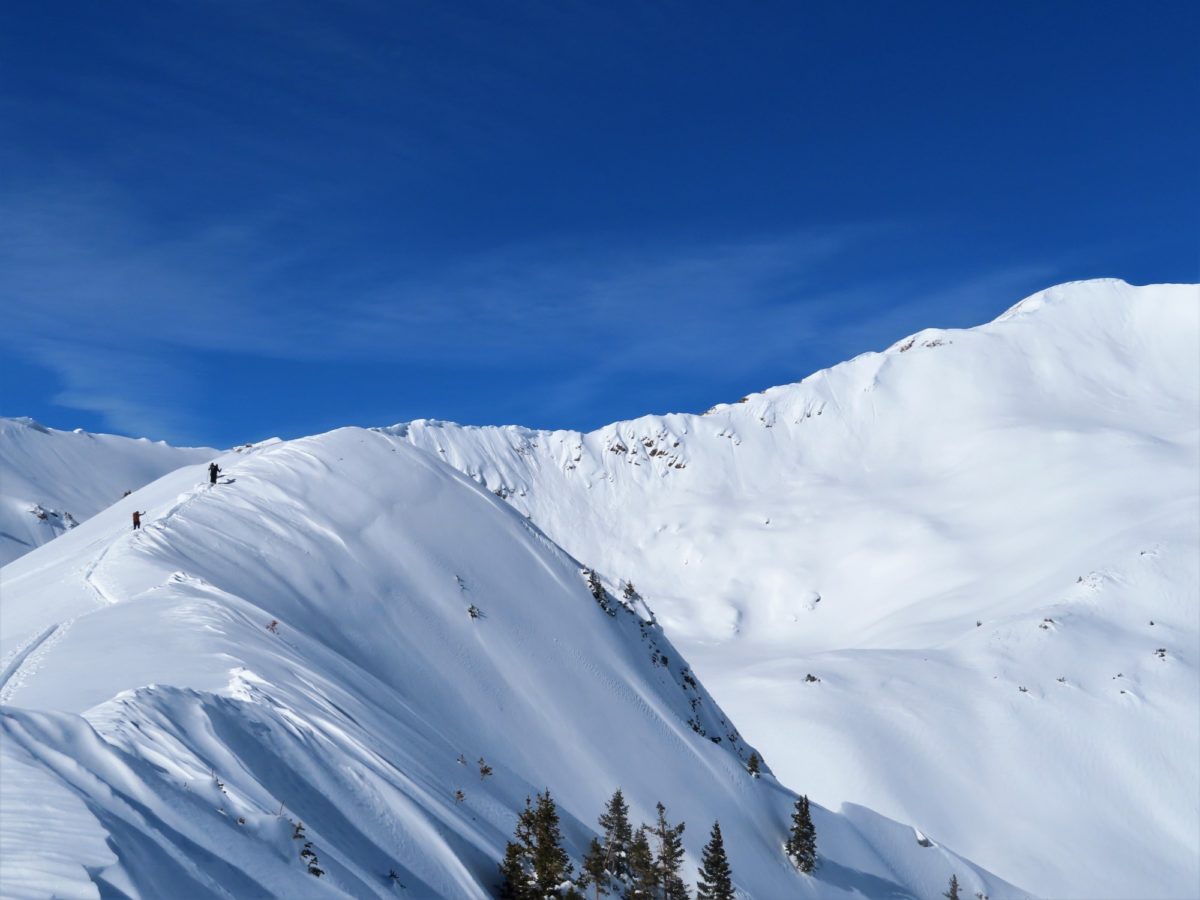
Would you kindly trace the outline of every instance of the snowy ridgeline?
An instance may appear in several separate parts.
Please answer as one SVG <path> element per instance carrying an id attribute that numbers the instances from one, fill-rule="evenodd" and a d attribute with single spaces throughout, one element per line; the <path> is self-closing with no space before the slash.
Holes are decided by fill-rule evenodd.
<path id="1" fill-rule="evenodd" d="M 699 415 L 652 416 L 584 434 L 418 422 L 374 432 L 351 430 L 227 455 L 225 483 L 208 489 L 202 468 L 212 452 L 45 429 L 23 420 L 0 420 L 0 548 L 9 559 L 63 531 L 67 534 L 0 571 L 0 803 L 0 896 L 488 896 L 526 798 L 550 788 L 569 857 L 578 871 L 612 790 L 622 788 L 634 823 L 654 823 L 659 800 L 672 823 L 684 821 L 685 875 L 692 880 L 716 818 L 743 897 L 939 896 L 953 873 L 963 896 L 1193 897 L 1198 879 L 1200 544 L 1200 289 L 1103 281 L 1060 286 L 1023 302 L 992 324 L 968 331 L 927 331 L 805 379 Z M 820 864 L 801 876 L 783 855 L 794 798 L 791 788 L 812 796 Z M 757 780 L 736 723 L 769 764 Z M 183 464 L 189 465 L 101 511 L 123 493 Z M 128 532 L 132 509 L 147 510 L 145 532 Z"/>
<path id="2" fill-rule="evenodd" d="M 623 789 L 633 823 L 655 822 L 660 801 L 672 825 L 683 822 L 684 877 L 693 882 L 713 822 L 719 819 L 735 882 L 745 897 L 933 897 L 956 875 L 966 896 L 1017 897 L 1025 894 L 906 827 L 861 807 L 812 808 L 820 862 L 811 876 L 799 873 L 784 853 L 797 789 L 811 791 L 822 773 L 782 786 L 764 762 L 759 778 L 748 773 L 753 753 L 629 586 L 594 577 L 507 504 L 425 453 L 378 432 L 348 429 L 224 456 L 222 482 L 209 487 L 201 464 L 170 473 L 4 568 L 1 623 L 0 892 L 4 897 L 87 896 L 196 897 L 486 897 L 500 881 L 498 865 L 527 797 L 549 789 L 556 806 L 565 848 L 576 871 L 598 829 L 597 818 L 615 789 Z M 146 511 L 142 531 L 129 530 L 134 508 Z"/>
<path id="3" fill-rule="evenodd" d="M 0 417 L 0 566 L 60 535 L 132 491 L 183 465 L 207 459 L 216 451 L 204 448 L 176 448 L 160 442 L 76 431 L 66 432 L 48 428 L 28 418 L 13 419 Z"/>
<path id="4" fill-rule="evenodd" d="M 1200 286 L 1137 286 L 1106 280 L 1062 285 L 1025 300 L 991 324 L 968 330 L 927 330 L 807 378 L 697 415 L 649 416 L 584 434 L 418 421 L 385 429 L 466 473 L 609 578 L 632 578 L 704 682 L 787 783 L 830 805 L 851 799 L 921 828 L 1014 882 L 1048 897 L 1195 897 L 1200 883 L 1200 695 L 1197 668 L 1200 625 Z"/>

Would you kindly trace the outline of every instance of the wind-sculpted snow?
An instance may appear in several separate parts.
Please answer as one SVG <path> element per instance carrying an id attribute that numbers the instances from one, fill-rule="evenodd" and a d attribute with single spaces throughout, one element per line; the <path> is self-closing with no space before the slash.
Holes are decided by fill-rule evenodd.
<path id="1" fill-rule="evenodd" d="M 611 581 L 592 594 L 578 562 L 501 500 L 399 439 L 368 431 L 348 429 L 223 457 L 223 480 L 210 488 L 201 465 L 171 473 L 3 569 L 0 659 L 5 704 L 0 721 L 0 894 L 6 897 L 485 897 L 493 894 L 499 858 L 526 796 L 548 787 L 558 802 L 568 849 L 578 863 L 608 795 L 619 785 L 639 819 L 648 820 L 660 799 L 685 831 L 690 875 L 713 819 L 720 819 L 738 884 L 747 897 L 929 897 L 941 892 L 952 872 L 968 890 L 999 898 L 1026 894 L 866 808 L 814 809 L 822 863 L 813 877 L 797 874 L 781 853 L 795 789 L 812 791 L 816 782 L 753 778 L 744 770 L 750 749 L 639 600 Z M 298 854 L 308 841 L 325 875 L 312 877 Z M 131 509 L 146 509 L 143 531 L 129 531 Z"/>
<path id="2" fill-rule="evenodd" d="M 206 459 L 216 452 L 205 448 L 178 448 L 159 442 L 77 431 L 67 433 L 46 427 L 30 419 L 0 418 L 0 565 L 6 564 L 73 527 L 138 488 L 176 468 Z"/>
<path id="3" fill-rule="evenodd" d="M 632 579 L 713 693 L 787 782 L 826 802 L 854 799 L 948 841 L 1000 874 L 1049 897 L 1194 897 L 1200 884 L 1200 694 L 1197 671 L 1200 619 L 1200 288 L 1194 285 L 1134 286 L 1107 280 L 1061 285 L 1022 301 L 992 323 L 972 330 L 928 330 L 806 378 L 697 415 L 648 416 L 584 434 L 418 421 L 386 429 L 471 476 L 611 579 Z"/>

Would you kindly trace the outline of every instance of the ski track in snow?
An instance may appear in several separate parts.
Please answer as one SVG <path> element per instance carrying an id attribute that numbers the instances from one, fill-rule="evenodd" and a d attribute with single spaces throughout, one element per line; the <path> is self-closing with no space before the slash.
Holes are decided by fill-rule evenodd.
<path id="1" fill-rule="evenodd" d="M 96 580 L 96 573 L 117 542 L 108 545 L 90 564 L 84 574 L 84 581 L 106 606 L 120 602 L 120 598 L 116 597 Z M 207 495 L 213 485 L 201 484 L 191 491 L 185 493 L 181 499 L 171 507 L 159 518 L 143 527 L 143 531 L 151 529 L 160 530 L 165 529 L 169 520 L 197 499 Z M 135 530 L 122 540 L 126 542 L 135 540 L 140 531 Z"/>
<path id="2" fill-rule="evenodd" d="M 73 618 L 49 627 L 12 653 L 0 672 L 0 705 L 10 704 L 13 694 L 37 671 L 41 662 L 54 646 L 59 643 L 75 620 Z"/>
<path id="3" fill-rule="evenodd" d="M 63 638 L 75 619 L 71 619 L 52 625 L 11 653 L 0 669 L 0 704 L 9 704 L 13 695 L 36 673 L 42 660 Z M 103 586 L 96 576 L 100 567 L 119 540 L 127 542 L 135 538 L 127 536 L 107 545 L 92 561 L 84 572 L 83 581 L 96 595 L 105 607 L 119 603 L 120 599 Z M 168 510 L 162 517 L 148 527 L 164 528 L 169 519 L 199 497 L 206 495 L 205 485 L 200 485 Z M 134 530 L 133 537 L 139 533 Z"/>
<path id="4" fill-rule="evenodd" d="M 111 435 L 57 431 L 27 419 L 0 417 L 0 565 L 5 565 L 72 529 L 46 528 L 50 522 L 37 520 L 28 513 L 31 506 L 40 506 L 49 511 L 69 512 L 78 524 L 120 501 L 129 492 L 139 489 L 181 466 L 196 464 L 219 451 L 208 448 L 175 448 L 162 443 Z"/>
<path id="5" fill-rule="evenodd" d="M 101 552 L 89 565 L 84 573 L 84 581 L 104 605 L 111 605 L 120 601 L 101 586 L 95 579 L 96 571 L 114 545 L 108 544 Z"/>

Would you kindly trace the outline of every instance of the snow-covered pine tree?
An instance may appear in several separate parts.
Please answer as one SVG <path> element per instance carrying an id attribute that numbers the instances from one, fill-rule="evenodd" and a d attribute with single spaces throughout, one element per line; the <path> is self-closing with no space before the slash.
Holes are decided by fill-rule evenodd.
<path id="1" fill-rule="evenodd" d="M 498 897 L 502 900 L 536 900 L 537 896 L 530 885 L 533 876 L 532 853 L 535 831 L 535 815 L 531 798 L 526 797 L 525 809 L 520 812 L 514 831 L 514 838 L 507 843 L 504 857 L 499 866 L 501 882 L 498 888 Z"/>
<path id="2" fill-rule="evenodd" d="M 960 900 L 960 890 L 956 875 L 952 873 L 949 883 L 948 889 L 942 896 L 951 900 Z"/>
<path id="3" fill-rule="evenodd" d="M 759 756 L 756 751 L 752 751 L 747 764 L 747 772 L 757 779 L 760 775 L 761 765 Z"/>
<path id="4" fill-rule="evenodd" d="M 312 841 L 305 841 L 302 849 L 299 854 L 306 867 L 308 874 L 318 878 L 325 874 L 324 870 L 320 868 L 318 856 L 313 849 Z"/>
<path id="5" fill-rule="evenodd" d="M 660 802 L 656 805 L 657 813 L 656 823 L 648 829 L 656 844 L 654 866 L 658 896 L 662 900 L 688 900 L 687 888 L 681 877 L 681 872 L 684 855 L 681 836 L 685 828 L 685 822 L 674 826 L 668 822 L 664 805 Z"/>
<path id="6" fill-rule="evenodd" d="M 656 896 L 657 878 L 654 856 L 648 839 L 646 827 L 642 826 L 634 834 L 630 843 L 628 856 L 629 878 L 624 895 L 624 900 L 650 900 Z"/>
<path id="7" fill-rule="evenodd" d="M 709 841 L 702 851 L 702 860 L 697 887 L 697 900 L 735 900 L 731 870 L 723 843 L 719 822 L 714 822 Z"/>
<path id="8" fill-rule="evenodd" d="M 507 844 L 504 858 L 500 865 L 501 883 L 498 894 L 506 900 L 539 900 L 549 892 L 557 892 L 558 888 L 572 877 L 572 866 L 566 852 L 561 845 L 561 830 L 556 806 L 548 789 L 537 796 L 536 804 L 528 797 L 525 808 L 518 816 L 513 839 Z M 572 891 L 568 896 L 579 896 Z"/>
<path id="9" fill-rule="evenodd" d="M 583 572 L 588 587 L 593 596 L 607 615 L 616 616 L 616 611 L 612 604 L 611 599 L 603 585 L 597 572 L 593 569 L 585 568 Z"/>
<path id="10" fill-rule="evenodd" d="M 533 875 L 541 891 L 554 890 L 573 876 L 573 867 L 563 846 L 559 820 L 556 806 L 548 789 L 538 795 L 534 811 L 532 857 Z"/>
<path id="11" fill-rule="evenodd" d="M 589 568 L 584 568 L 583 573 L 589 589 L 595 599 L 602 600 L 605 590 L 597 572 Z"/>
<path id="12" fill-rule="evenodd" d="M 609 871 L 606 863 L 607 855 L 606 849 L 594 835 L 590 843 L 589 848 L 582 861 L 579 883 L 582 887 L 592 886 L 594 900 L 598 900 L 602 897 L 610 894 L 609 886 L 610 880 Z"/>
<path id="13" fill-rule="evenodd" d="M 623 882 L 627 880 L 630 874 L 628 858 L 629 848 L 633 838 L 633 831 L 629 818 L 629 809 L 623 797 L 622 791 L 618 788 L 614 792 L 605 810 L 597 820 L 602 831 L 606 865 L 613 877 Z"/>
<path id="14" fill-rule="evenodd" d="M 506 844 L 505 854 L 499 866 L 501 881 L 497 889 L 497 897 L 501 900 L 528 900 L 529 896 L 526 869 L 526 857 L 525 848 L 511 841 Z"/>
<path id="15" fill-rule="evenodd" d="M 792 816 L 791 831 L 786 846 L 786 853 L 794 865 L 803 873 L 811 873 L 816 865 L 817 858 L 815 829 L 811 817 L 809 800 L 806 795 L 797 798 Z"/>

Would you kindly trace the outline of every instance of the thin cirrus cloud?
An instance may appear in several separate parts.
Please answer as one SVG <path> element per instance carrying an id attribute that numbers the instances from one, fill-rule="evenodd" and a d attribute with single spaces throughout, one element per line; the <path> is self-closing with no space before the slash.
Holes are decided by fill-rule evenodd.
<path id="1" fill-rule="evenodd" d="M 533 353 L 545 359 L 575 354 L 580 339 L 640 358 L 642 366 L 676 365 L 739 346 L 746 331 L 772 327 L 772 319 L 801 319 L 794 313 L 815 271 L 859 240 L 864 228 L 846 228 L 737 242 L 673 245 L 666 241 L 636 251 L 599 243 L 555 241 L 508 247 L 455 263 L 442 272 L 424 273 L 387 284 L 361 298 L 341 339 L 350 348 L 372 340 L 380 332 L 420 336 L 411 351 L 423 358 L 472 358 L 483 349 L 500 361 Z"/>
<path id="2" fill-rule="evenodd" d="M 195 385 L 184 367 L 173 363 L 165 356 L 141 353 L 126 347 L 115 349 L 94 343 L 65 340 L 44 340 L 33 343 L 31 356 L 54 372 L 62 387 L 53 397 L 53 402 L 63 407 L 99 413 L 113 430 L 124 433 L 188 441 L 205 431 L 203 418 L 195 413 L 190 402 L 196 397 Z"/>
<path id="3" fill-rule="evenodd" d="M 529 415 L 549 419 L 601 392 L 605 383 L 632 373 L 720 369 L 724 376 L 751 378 L 801 357 L 815 342 L 849 352 L 900 336 L 885 329 L 910 322 L 918 309 L 934 323 L 946 298 L 879 304 L 880 292 L 903 290 L 857 277 L 830 291 L 829 271 L 890 232 L 887 226 L 845 226 L 734 241 L 656 241 L 634 248 L 611 241 L 557 240 L 525 243 L 430 264 L 413 264 L 379 250 L 355 259 L 327 260 L 331 249 L 291 243 L 281 235 L 287 222 L 268 215 L 236 227 L 225 224 L 163 237 L 107 193 L 80 191 L 7 197 L 0 237 L 0 290 L 7 326 L 0 340 L 6 350 L 52 371 L 60 384 L 54 403 L 99 414 L 113 430 L 187 440 L 204 436 L 211 418 L 201 402 L 203 361 L 216 353 L 254 359 L 336 362 L 396 356 L 453 377 L 455 366 L 570 370 L 547 386 Z M 956 300 L 993 312 L 1013 297 L 1004 290 L 1041 274 L 1035 269 L 1017 269 L 963 285 Z"/>

